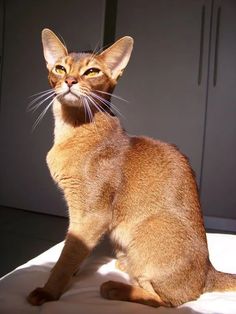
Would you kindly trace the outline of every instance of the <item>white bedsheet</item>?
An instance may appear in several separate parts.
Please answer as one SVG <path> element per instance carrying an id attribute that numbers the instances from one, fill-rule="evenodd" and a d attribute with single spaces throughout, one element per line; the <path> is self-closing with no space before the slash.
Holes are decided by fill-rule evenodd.
<path id="1" fill-rule="evenodd" d="M 85 314 L 93 314 L 97 313 L 108 314 L 147 314 L 156 313 L 181 314 L 194 313 L 219 314 L 223 313 L 232 314 L 236 314 L 236 292 L 218 293 L 207 293 L 203 295 L 196 301 L 187 303 L 177 308 L 152 308 L 144 305 L 126 302 L 114 301 L 105 300 L 99 296 L 99 287 L 101 283 L 107 280 L 117 280 L 125 282 L 129 282 L 128 276 L 115 268 L 115 260 L 100 253 L 93 254 L 83 266 L 79 274 L 74 277 L 74 281 L 71 287 L 58 301 L 46 303 L 40 307 L 35 307 L 28 304 L 26 300 L 28 293 L 36 287 L 44 284 L 48 277 L 51 268 L 57 260 L 63 246 L 62 242 L 35 258 L 22 265 L 4 277 L 0 281 L 0 314 L 31 314 L 35 313 L 50 314 L 72 314 L 76 313 Z M 210 258 L 214 266 L 219 270 L 227 272 L 236 273 L 236 235 L 207 234 L 210 254 Z"/>

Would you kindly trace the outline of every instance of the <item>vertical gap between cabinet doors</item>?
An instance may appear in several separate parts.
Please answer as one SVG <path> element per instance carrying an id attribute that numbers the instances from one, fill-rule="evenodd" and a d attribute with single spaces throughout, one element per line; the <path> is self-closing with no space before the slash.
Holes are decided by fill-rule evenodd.
<path id="1" fill-rule="evenodd" d="M 200 173 L 199 188 L 200 198 L 202 194 L 202 186 L 204 162 L 205 151 L 206 139 L 206 131 L 207 121 L 208 107 L 209 93 L 210 79 L 211 61 L 212 41 L 213 41 L 212 36 L 213 20 L 214 8 L 215 0 L 212 0 L 211 3 L 210 20 L 209 43 L 208 50 L 207 69 L 206 89 L 205 104 L 205 110 L 203 126 L 203 133 L 202 146 L 201 165 Z"/>
<path id="2" fill-rule="evenodd" d="M 117 1 L 118 0 L 106 0 L 105 3 L 105 14 L 104 21 L 103 40 L 103 45 L 105 49 L 108 45 L 109 45 L 115 41 L 116 27 L 117 6 Z"/>

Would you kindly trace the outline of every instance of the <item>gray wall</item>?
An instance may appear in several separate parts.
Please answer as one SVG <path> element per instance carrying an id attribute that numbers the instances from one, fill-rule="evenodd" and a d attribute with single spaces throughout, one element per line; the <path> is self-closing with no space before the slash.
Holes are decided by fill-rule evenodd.
<path id="1" fill-rule="evenodd" d="M 84 1 L 72 0 L 68 1 L 64 0 L 49 0 L 45 1 L 29 0 L 7 0 L 5 6 L 4 59 L 1 90 L 0 139 L 1 154 L 0 173 L 0 205 L 62 215 L 66 215 L 66 208 L 62 196 L 51 179 L 45 160 L 46 154 L 52 145 L 53 135 L 53 122 L 50 110 L 36 129 L 32 131 L 33 123 L 46 106 L 45 104 L 34 114 L 27 112 L 27 106 L 32 99 L 31 95 L 49 88 L 46 66 L 43 56 L 41 42 L 41 30 L 46 27 L 50 28 L 65 39 L 69 50 L 88 50 L 102 44 L 103 38 L 103 29 L 105 5 L 105 1 L 101 0 Z"/>

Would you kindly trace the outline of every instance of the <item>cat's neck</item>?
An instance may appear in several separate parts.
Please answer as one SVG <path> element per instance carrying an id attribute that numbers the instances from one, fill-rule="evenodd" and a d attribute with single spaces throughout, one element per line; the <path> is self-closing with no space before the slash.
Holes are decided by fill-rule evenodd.
<path id="1" fill-rule="evenodd" d="M 85 121 L 85 116 L 84 111 L 79 109 L 79 108 L 62 105 L 58 100 L 55 100 L 53 104 L 53 113 L 55 122 L 54 135 L 54 143 L 57 144 L 61 143 L 74 136 L 77 134 L 81 137 L 92 135 L 94 137 L 101 137 L 110 130 L 120 126 L 119 120 L 116 118 L 110 116 L 106 113 L 98 112 L 94 113 L 93 122 Z"/>

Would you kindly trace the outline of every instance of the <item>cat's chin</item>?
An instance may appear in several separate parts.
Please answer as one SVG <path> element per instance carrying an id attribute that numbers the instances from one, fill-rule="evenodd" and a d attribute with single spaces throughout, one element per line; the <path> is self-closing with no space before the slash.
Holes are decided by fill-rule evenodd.
<path id="1" fill-rule="evenodd" d="M 81 101 L 80 101 L 79 97 L 74 94 L 70 93 L 68 93 L 64 95 L 63 96 L 61 99 L 61 103 L 64 104 L 68 105 L 69 106 L 76 107 L 80 106 Z"/>
<path id="2" fill-rule="evenodd" d="M 74 94 L 70 92 L 68 93 L 66 93 L 63 97 L 65 101 L 75 103 L 73 102 L 78 102 L 79 100 L 78 96 L 77 96 Z"/>

